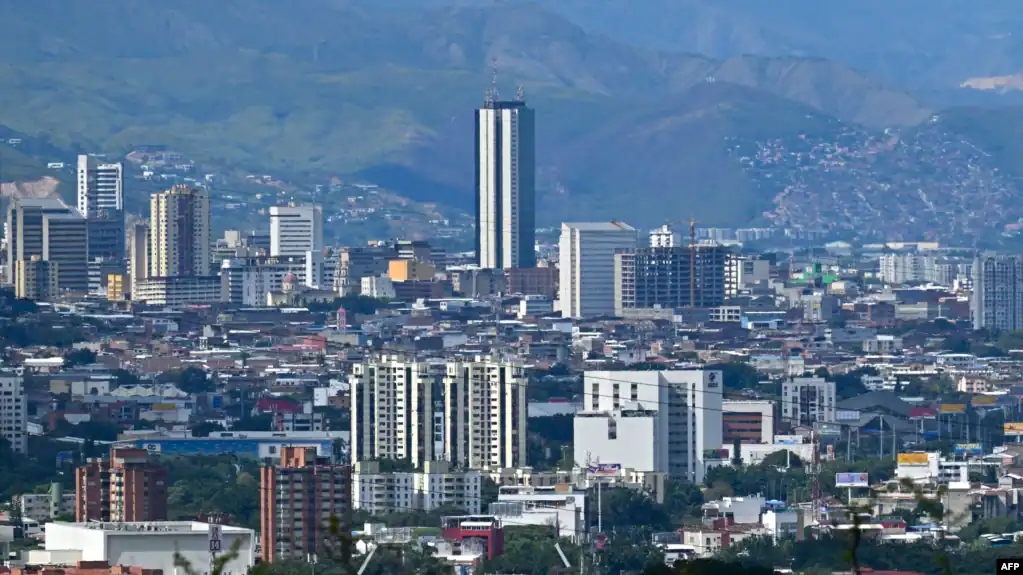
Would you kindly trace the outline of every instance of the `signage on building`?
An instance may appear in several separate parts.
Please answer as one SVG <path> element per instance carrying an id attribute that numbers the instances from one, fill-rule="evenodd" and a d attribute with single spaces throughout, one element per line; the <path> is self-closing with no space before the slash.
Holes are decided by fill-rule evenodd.
<path id="1" fill-rule="evenodd" d="M 1004 431 L 1004 435 L 1009 436 L 1019 436 L 1023 435 L 1023 422 L 1006 422 L 1003 427 Z"/>
<path id="2" fill-rule="evenodd" d="M 713 389 L 719 387 L 720 383 L 718 380 L 718 372 L 714 371 L 710 371 L 707 375 L 707 381 L 708 379 L 707 387 Z"/>
<path id="3" fill-rule="evenodd" d="M 954 447 L 954 453 L 958 456 L 974 456 L 972 457 L 982 456 L 984 453 L 983 445 L 979 443 L 957 443 Z"/>
<path id="4" fill-rule="evenodd" d="M 220 552 L 222 549 L 222 542 L 221 538 L 222 530 L 222 526 L 217 524 L 209 524 L 209 550 L 211 553 Z"/>
<path id="5" fill-rule="evenodd" d="M 965 413 L 966 404 L 941 404 L 940 409 L 940 413 Z"/>
<path id="6" fill-rule="evenodd" d="M 823 436 L 840 436 L 842 433 L 842 426 L 838 424 L 832 423 L 819 423 L 817 426 L 819 433 Z"/>
<path id="7" fill-rule="evenodd" d="M 714 449 L 704 450 L 704 459 L 720 459 L 725 460 L 729 458 L 729 450 L 722 448 L 720 449 Z"/>
<path id="8" fill-rule="evenodd" d="M 620 474 L 621 468 L 621 464 L 598 463 L 599 464 L 592 464 L 588 466 L 588 472 L 590 476 L 616 476 Z"/>
<path id="9" fill-rule="evenodd" d="M 845 487 L 869 487 L 868 473 L 848 472 L 846 473 L 836 473 L 835 484 L 836 488 Z"/>
<path id="10" fill-rule="evenodd" d="M 774 444 L 797 445 L 803 443 L 803 437 L 799 435 L 775 435 L 774 438 Z"/>
<path id="11" fill-rule="evenodd" d="M 151 453 L 157 453 L 161 452 L 161 445 L 157 443 L 145 443 L 142 447 Z"/>
<path id="12" fill-rule="evenodd" d="M 971 404 L 975 406 L 984 406 L 993 405 L 997 403 L 997 396 L 981 395 L 972 397 Z"/>
<path id="13" fill-rule="evenodd" d="M 898 464 L 912 466 L 921 465 L 925 466 L 929 464 L 929 454 L 925 452 L 918 452 L 914 453 L 899 453 L 897 459 Z"/>
<path id="14" fill-rule="evenodd" d="M 151 409 L 153 411 L 174 411 L 177 409 L 177 405 L 174 403 L 153 403 Z"/>

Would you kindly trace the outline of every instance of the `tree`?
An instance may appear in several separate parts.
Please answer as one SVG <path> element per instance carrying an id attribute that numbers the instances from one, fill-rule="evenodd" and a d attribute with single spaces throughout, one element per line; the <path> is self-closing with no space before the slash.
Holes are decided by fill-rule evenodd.
<path id="1" fill-rule="evenodd" d="M 69 351 L 65 354 L 64 359 L 66 366 L 87 365 L 95 363 L 98 355 L 92 350 L 85 348 L 80 348 Z"/>
<path id="2" fill-rule="evenodd" d="M 626 487 L 614 487 L 608 489 L 604 489 L 601 495 L 602 525 L 605 532 L 615 529 L 626 528 L 641 528 L 646 530 L 657 531 L 670 530 L 672 526 L 670 518 L 664 506 L 658 504 L 644 492 Z M 598 519 L 593 516 L 592 523 L 595 527 Z"/>
<path id="3" fill-rule="evenodd" d="M 727 390 L 756 389 L 759 384 L 759 376 L 757 370 L 746 362 L 729 362 L 727 363 L 710 364 L 704 368 L 707 370 L 717 370 L 721 371 L 725 389 Z"/>
<path id="4" fill-rule="evenodd" d="M 240 538 L 235 540 L 230 549 L 225 553 L 220 554 L 216 557 L 211 570 L 201 569 L 197 570 L 186 558 L 176 551 L 173 559 L 175 568 L 180 569 L 187 575 L 224 575 L 228 564 L 239 557 L 242 540 Z"/>
<path id="5" fill-rule="evenodd" d="M 214 422 L 202 422 L 191 427 L 191 432 L 193 437 L 208 437 L 211 433 L 221 431 L 226 431 L 221 424 Z"/>
<path id="6" fill-rule="evenodd" d="M 184 392 L 190 394 L 204 393 L 213 391 L 215 388 L 214 382 L 208 378 L 207 373 L 202 369 L 194 367 L 189 367 L 183 370 L 178 370 L 166 372 L 160 375 L 158 379 L 166 383 L 171 383 Z"/>

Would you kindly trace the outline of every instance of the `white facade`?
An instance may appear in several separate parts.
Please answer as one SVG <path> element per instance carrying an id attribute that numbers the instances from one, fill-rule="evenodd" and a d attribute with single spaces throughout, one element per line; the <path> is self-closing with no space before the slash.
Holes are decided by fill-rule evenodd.
<path id="1" fill-rule="evenodd" d="M 613 314 L 615 309 L 615 253 L 624 250 L 634 250 L 637 246 L 637 234 L 635 229 L 620 221 L 590 223 L 563 223 L 559 244 L 560 296 L 561 313 L 564 317 L 581 318 Z"/>
<path id="2" fill-rule="evenodd" d="M 394 299 L 396 296 L 392 280 L 386 276 L 382 275 L 380 276 L 370 276 L 361 278 L 361 295 L 381 299 Z"/>
<path id="3" fill-rule="evenodd" d="M 819 422 L 825 422 L 832 423 L 836 421 L 835 416 L 836 391 L 835 382 L 818 377 L 797 377 L 783 383 L 782 390 L 781 419 L 796 425 L 811 426 Z"/>
<path id="4" fill-rule="evenodd" d="M 206 572 L 210 561 L 209 524 L 197 522 L 151 522 L 142 523 L 46 523 L 45 528 L 45 552 L 52 552 L 65 557 L 77 556 L 79 561 L 104 561 L 111 565 L 127 565 L 161 570 L 165 573 L 175 573 L 174 556 L 177 552 L 199 572 Z M 255 563 L 255 538 L 253 530 L 223 525 L 221 536 L 222 548 L 226 553 L 238 540 L 240 555 L 225 566 L 224 575 L 244 575 Z"/>
<path id="5" fill-rule="evenodd" d="M 575 490 L 565 484 L 546 487 L 520 486 L 503 486 L 499 488 L 498 501 L 490 506 L 489 513 L 499 517 L 508 524 L 517 526 L 524 525 L 540 525 L 558 528 L 560 536 L 577 541 L 586 531 L 586 492 Z"/>
<path id="6" fill-rule="evenodd" d="M 722 448 L 722 376 L 720 371 L 686 370 L 682 371 L 587 371 L 584 380 L 584 411 L 575 417 L 574 452 L 576 464 L 582 467 L 594 462 L 616 464 L 639 471 L 656 471 L 697 482 L 702 481 L 706 467 L 706 452 Z"/>
<path id="7" fill-rule="evenodd" d="M 175 277 L 153 277 L 137 283 L 135 287 L 137 291 L 133 295 L 133 300 L 153 305 L 163 305 L 173 307 L 197 304 L 207 304 L 221 301 L 221 280 L 215 276 L 177 276 Z"/>
<path id="8" fill-rule="evenodd" d="M 792 509 L 783 509 L 779 510 L 768 510 L 763 513 L 763 517 L 761 522 L 764 527 L 770 531 L 772 536 L 775 540 L 799 536 L 803 527 L 802 513 L 798 510 Z"/>
<path id="9" fill-rule="evenodd" d="M 288 256 L 305 256 L 308 251 L 323 252 L 323 218 L 321 205 L 302 205 L 300 206 L 274 206 L 270 208 L 271 257 Z"/>
<path id="10" fill-rule="evenodd" d="M 331 289 L 337 269 L 337 260 L 333 258 L 324 258 L 321 252 L 306 252 L 304 256 L 294 257 L 269 258 L 265 257 L 225 259 L 221 261 L 221 270 L 223 301 L 249 306 L 260 307 L 267 305 L 267 294 L 283 292 L 285 281 L 289 274 L 295 276 L 296 283 L 311 289 Z"/>
<path id="11" fill-rule="evenodd" d="M 535 173 L 534 112 L 522 102 L 489 102 L 485 107 L 476 111 L 476 234 L 476 250 L 478 267 L 486 269 L 500 269 L 535 266 Z"/>
<path id="12" fill-rule="evenodd" d="M 660 228 L 652 229 L 649 235 L 649 246 L 653 248 L 668 248 L 682 245 L 680 235 L 667 224 L 663 224 Z"/>
<path id="13" fill-rule="evenodd" d="M 96 158 L 85 155 L 79 155 L 77 169 L 77 207 L 84 217 L 90 218 L 106 212 L 123 210 L 124 193 L 122 164 L 118 163 L 105 164 L 97 162 Z"/>
<path id="14" fill-rule="evenodd" d="M 22 518 L 29 519 L 42 523 L 53 519 L 60 515 L 74 515 L 75 511 L 76 497 L 75 491 L 60 493 L 56 496 L 49 493 L 27 493 L 17 496 L 16 499 Z"/>
<path id="15" fill-rule="evenodd" d="M 415 466 L 435 459 L 433 436 L 435 383 L 439 383 L 442 366 L 435 369 L 429 364 L 418 362 L 406 362 L 399 358 L 385 356 L 365 363 L 355 364 L 350 378 L 351 398 L 351 461 L 360 461 L 383 458 L 408 460 Z"/>
<path id="16" fill-rule="evenodd" d="M 760 443 L 768 444 L 773 442 L 774 431 L 775 427 L 774 422 L 774 402 L 769 400 L 723 400 L 722 405 L 723 413 L 755 413 L 761 415 Z"/>
<path id="17" fill-rule="evenodd" d="M 25 397 L 24 382 L 23 377 L 9 373 L 0 375 L 0 438 L 6 439 L 15 453 L 27 453 L 27 402 Z"/>
<path id="18" fill-rule="evenodd" d="M 475 361 L 447 363 L 443 384 L 444 434 L 445 450 L 444 459 L 464 468 L 486 470 L 520 467 L 526 466 L 527 414 L 526 388 L 528 380 L 521 365 L 494 361 L 479 358 Z"/>
<path id="19" fill-rule="evenodd" d="M 1001 331 L 1023 330 L 1023 258 L 1018 256 L 1000 255 L 985 253 L 976 258 L 973 268 L 973 291 L 970 298 L 971 316 L 974 329 L 987 329 Z"/>

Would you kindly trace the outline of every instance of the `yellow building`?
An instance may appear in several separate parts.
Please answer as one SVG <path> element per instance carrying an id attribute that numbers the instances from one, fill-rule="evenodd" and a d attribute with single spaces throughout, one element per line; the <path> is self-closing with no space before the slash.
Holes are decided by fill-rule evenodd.
<path id="1" fill-rule="evenodd" d="M 112 273 L 107 275 L 107 299 L 110 301 L 126 301 L 126 287 L 127 279 L 125 274 L 117 273 Z"/>
<path id="2" fill-rule="evenodd" d="M 36 255 L 27 261 L 19 258 L 16 263 L 16 273 L 15 294 L 18 298 L 41 301 L 49 299 L 59 294 L 59 284 L 58 263 L 43 260 L 40 256 Z"/>
<path id="3" fill-rule="evenodd" d="M 429 281 L 433 279 L 436 272 L 436 267 L 432 265 L 418 262 L 414 260 L 406 260 L 391 260 L 388 264 L 388 277 L 393 281 Z"/>

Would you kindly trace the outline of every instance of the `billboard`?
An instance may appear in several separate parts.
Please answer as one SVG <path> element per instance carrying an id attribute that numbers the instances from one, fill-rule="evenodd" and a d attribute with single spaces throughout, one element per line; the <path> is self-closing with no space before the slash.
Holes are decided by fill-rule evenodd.
<path id="1" fill-rule="evenodd" d="M 916 452 L 912 453 L 899 453 L 897 459 L 898 465 L 928 465 L 929 461 L 929 454 L 925 452 Z"/>
<path id="2" fill-rule="evenodd" d="M 730 455 L 729 449 L 716 449 L 704 450 L 704 459 L 729 459 Z"/>
<path id="3" fill-rule="evenodd" d="M 971 400 L 972 405 L 976 406 L 980 406 L 995 405 L 997 402 L 997 396 L 981 395 L 979 396 L 974 396 Z"/>
<path id="4" fill-rule="evenodd" d="M 940 413 L 965 413 L 966 404 L 941 404 L 940 409 Z"/>
<path id="5" fill-rule="evenodd" d="M 1009 436 L 1019 436 L 1023 435 L 1023 422 L 1006 422 L 1003 427 L 1004 431 L 1004 435 Z"/>
<path id="6" fill-rule="evenodd" d="M 971 456 L 975 457 L 982 456 L 984 453 L 983 445 L 980 443 L 957 443 L 954 447 L 954 454 L 958 456 Z"/>
<path id="7" fill-rule="evenodd" d="M 174 403 L 153 403 L 151 409 L 153 411 L 176 411 L 178 406 Z"/>
<path id="8" fill-rule="evenodd" d="M 835 484 L 836 487 L 869 487 L 868 473 L 849 472 L 845 473 L 836 473 Z"/>
<path id="9" fill-rule="evenodd" d="M 622 468 L 620 464 L 597 463 L 588 465 L 588 471 L 590 476 L 618 476 Z"/>
<path id="10" fill-rule="evenodd" d="M 797 445 L 802 444 L 804 441 L 802 436 L 798 435 L 774 435 L 774 444 Z"/>

